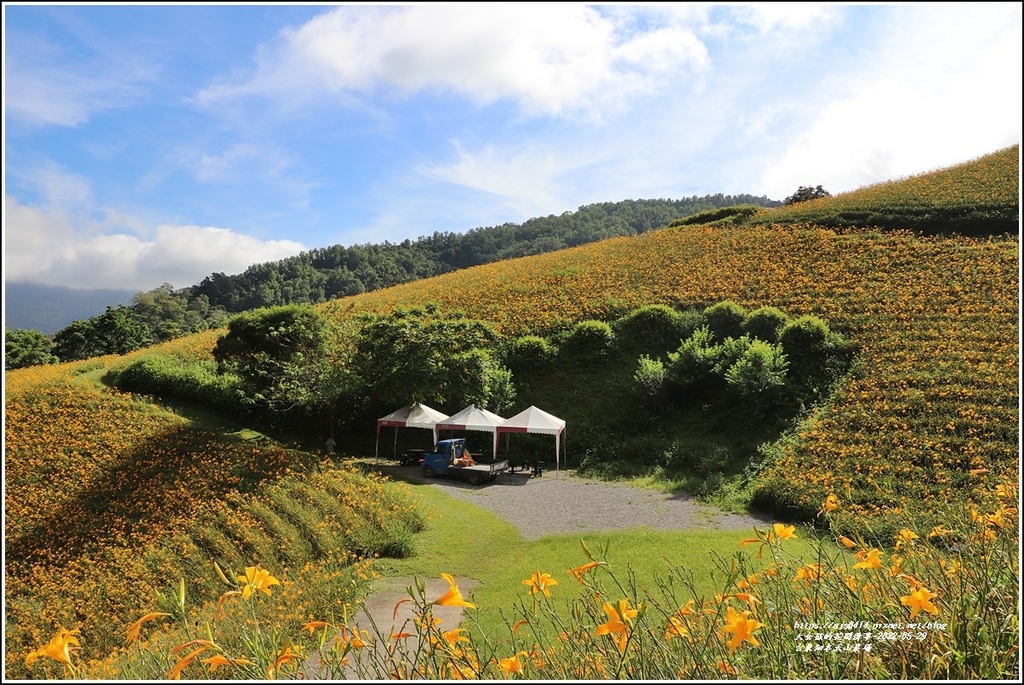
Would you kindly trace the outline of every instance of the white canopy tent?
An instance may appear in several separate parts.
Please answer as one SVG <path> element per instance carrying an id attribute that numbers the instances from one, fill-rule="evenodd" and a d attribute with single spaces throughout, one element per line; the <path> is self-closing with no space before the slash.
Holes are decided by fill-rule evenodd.
<path id="1" fill-rule="evenodd" d="M 375 458 L 379 453 L 379 441 L 381 428 L 388 426 L 395 427 L 395 443 L 397 452 L 397 429 L 401 427 L 431 429 L 435 445 L 438 437 L 437 423 L 449 417 L 445 414 L 425 405 L 416 403 L 395 411 L 377 420 L 377 446 L 375 450 Z"/>
<path id="2" fill-rule="evenodd" d="M 496 429 L 505 422 L 504 418 L 485 409 L 478 408 L 474 403 L 442 421 L 437 422 L 436 427 L 438 431 L 446 430 L 461 431 L 465 430 L 487 432 L 493 433 L 493 454 L 497 454 L 497 443 L 498 437 Z"/>
<path id="3" fill-rule="evenodd" d="M 565 420 L 556 417 L 534 406 L 530 406 L 529 408 L 510 418 L 497 428 L 496 440 L 501 433 L 534 433 L 555 435 L 556 474 L 559 468 L 560 441 L 564 449 Z"/>

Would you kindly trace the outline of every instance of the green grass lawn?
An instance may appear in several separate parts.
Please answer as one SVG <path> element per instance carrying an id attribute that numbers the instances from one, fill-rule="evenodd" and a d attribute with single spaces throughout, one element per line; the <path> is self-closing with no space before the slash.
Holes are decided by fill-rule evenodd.
<path id="1" fill-rule="evenodd" d="M 632 595 L 661 597 L 661 585 L 672 583 L 676 597 L 706 599 L 723 592 L 736 592 L 735 586 L 725 587 L 732 558 L 741 548 L 741 541 L 753 537 L 753 531 L 719 530 L 657 531 L 646 528 L 596 533 L 553 535 L 533 541 L 524 540 L 516 529 L 487 510 L 454 498 L 433 486 L 409 484 L 430 518 L 425 531 L 416 536 L 415 555 L 405 559 L 379 559 L 376 570 L 386 577 L 438 577 L 442 572 L 481 581 L 466 597 L 478 606 L 469 612 L 464 625 L 499 640 L 508 634 L 508 626 L 515 621 L 517 603 L 530 609 L 533 602 L 523 581 L 535 572 L 546 573 L 557 581 L 550 601 L 566 604 L 585 590 L 568 571 L 589 561 L 581 546 L 581 538 L 595 558 L 608 563 L 596 570 L 610 602 Z M 810 531 L 799 530 L 799 539 L 786 542 L 786 550 L 804 561 L 788 560 L 795 564 L 815 562 L 815 551 L 809 540 Z M 766 567 L 771 559 L 756 559 L 758 544 L 746 547 L 755 564 L 747 573 Z"/>

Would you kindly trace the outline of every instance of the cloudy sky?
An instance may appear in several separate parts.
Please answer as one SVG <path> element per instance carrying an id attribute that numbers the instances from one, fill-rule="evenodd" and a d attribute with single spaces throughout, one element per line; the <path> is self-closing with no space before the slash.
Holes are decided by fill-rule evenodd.
<path id="1" fill-rule="evenodd" d="M 958 163 L 1019 143 L 1021 119 L 1021 3 L 862 5 L 763 3 L 753 5 L 513 3 L 372 5 L 46 5 L 5 3 L 4 20 L 4 279 L 85 288 L 149 290 L 166 282 L 184 288 L 215 272 L 238 273 L 253 263 L 272 261 L 316 247 L 397 241 L 556 214 L 596 202 L 745 192 L 781 200 L 802 185 L 822 185 L 833 194 Z"/>

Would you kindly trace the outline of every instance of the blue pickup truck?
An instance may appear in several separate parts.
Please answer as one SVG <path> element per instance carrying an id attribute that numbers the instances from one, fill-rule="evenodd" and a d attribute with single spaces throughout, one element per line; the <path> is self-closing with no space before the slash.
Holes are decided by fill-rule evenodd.
<path id="1" fill-rule="evenodd" d="M 475 485 L 490 480 L 496 479 L 498 475 L 508 470 L 510 461 L 506 460 L 489 463 L 478 463 L 474 461 L 467 450 L 464 437 L 439 441 L 432 450 L 424 455 L 422 464 L 423 472 L 426 477 L 443 476 L 458 477 Z"/>

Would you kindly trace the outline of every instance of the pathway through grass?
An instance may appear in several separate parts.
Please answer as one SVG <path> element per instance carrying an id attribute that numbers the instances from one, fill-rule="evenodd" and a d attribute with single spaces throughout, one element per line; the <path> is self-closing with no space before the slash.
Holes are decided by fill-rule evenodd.
<path id="1" fill-rule="evenodd" d="M 600 570 L 614 574 L 614 581 L 606 575 L 606 585 L 611 593 L 616 582 L 658 594 L 658 584 L 673 576 L 678 587 L 680 575 L 692 577 L 692 589 L 701 599 L 729 590 L 721 585 L 729 575 L 720 570 L 740 548 L 740 541 L 754 536 L 754 531 L 718 530 L 656 531 L 647 528 L 599 533 L 553 535 L 532 541 L 524 540 L 515 527 L 485 509 L 453 497 L 430 484 L 409 484 L 429 517 L 426 530 L 416 536 L 415 555 L 405 559 L 381 559 L 374 566 L 384 577 L 377 584 L 388 597 L 374 596 L 377 624 L 391 626 L 393 604 L 408 596 L 404 589 L 413 584 L 413 578 L 439 578 L 442 572 L 479 583 L 463 594 L 478 607 L 464 613 L 462 625 L 479 637 L 486 635 L 493 643 L 506 641 L 515 605 L 531 603 L 524 581 L 537 571 L 550 574 L 559 583 L 552 591 L 553 598 L 567 603 L 583 590 L 568 570 L 588 562 L 580 541 L 598 558 L 608 563 Z M 813 562 L 809 530 L 791 543 L 788 550 Z M 456 627 L 454 622 L 441 627 L 446 630 Z"/>

